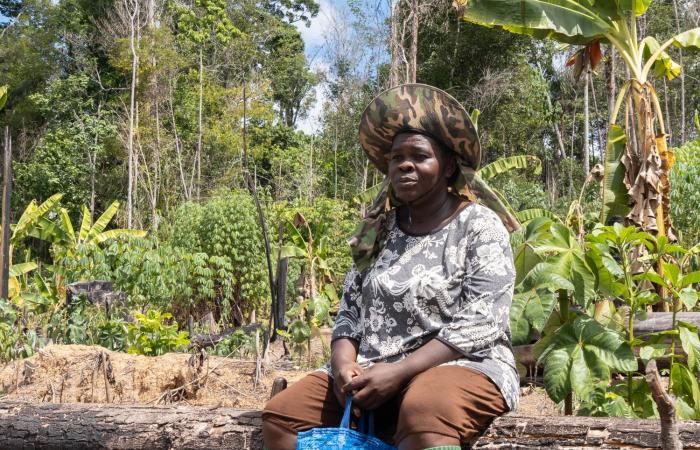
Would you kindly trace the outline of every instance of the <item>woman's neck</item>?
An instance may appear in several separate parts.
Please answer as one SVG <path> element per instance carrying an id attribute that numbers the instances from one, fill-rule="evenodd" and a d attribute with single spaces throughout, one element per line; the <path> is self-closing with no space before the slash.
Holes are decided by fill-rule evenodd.
<path id="1" fill-rule="evenodd" d="M 430 196 L 409 204 L 404 205 L 404 214 L 399 219 L 402 227 L 409 232 L 419 234 L 428 233 L 437 228 L 446 220 L 451 217 L 457 206 L 461 203 L 459 198 L 450 194 L 445 190 L 438 194 Z"/>

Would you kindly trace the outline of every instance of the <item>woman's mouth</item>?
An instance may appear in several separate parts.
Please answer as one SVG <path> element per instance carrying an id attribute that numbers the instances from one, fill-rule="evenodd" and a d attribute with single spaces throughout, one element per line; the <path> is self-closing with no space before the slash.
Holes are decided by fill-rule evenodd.
<path id="1" fill-rule="evenodd" d="M 405 176 L 398 179 L 398 184 L 405 186 L 407 186 L 417 184 L 418 180 L 416 178 L 412 177 L 405 177 Z"/>

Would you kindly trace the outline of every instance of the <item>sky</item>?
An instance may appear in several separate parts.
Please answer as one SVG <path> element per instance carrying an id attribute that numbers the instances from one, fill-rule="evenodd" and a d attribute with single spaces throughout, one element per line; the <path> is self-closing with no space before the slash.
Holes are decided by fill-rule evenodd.
<path id="1" fill-rule="evenodd" d="M 307 28 L 305 24 L 298 22 L 295 25 L 300 33 L 305 44 L 305 53 L 310 65 L 312 71 L 328 69 L 329 65 L 325 58 L 324 51 L 325 37 L 328 31 L 339 11 L 344 5 L 344 0 L 320 0 L 319 3 L 320 8 L 319 13 L 316 17 L 311 19 L 311 25 Z M 303 131 L 308 134 L 312 134 L 319 131 L 322 108 L 325 97 L 325 89 L 320 85 L 315 88 L 315 101 L 307 117 L 297 123 L 297 129 Z"/>

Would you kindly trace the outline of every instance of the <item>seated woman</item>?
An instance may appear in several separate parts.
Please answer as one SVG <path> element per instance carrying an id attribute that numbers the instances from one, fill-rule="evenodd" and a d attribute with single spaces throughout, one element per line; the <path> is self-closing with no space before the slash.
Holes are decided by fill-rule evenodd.
<path id="1" fill-rule="evenodd" d="M 507 229 L 518 226 L 497 198 L 475 174 L 481 157 L 477 133 L 465 109 L 444 91 L 425 85 L 400 85 L 381 94 L 372 101 L 361 117 L 360 142 L 372 163 L 387 176 L 381 192 L 350 243 L 355 263 L 346 278 L 343 295 L 333 332 L 330 365 L 307 376 L 270 400 L 263 411 L 263 433 L 265 445 L 271 450 L 295 449 L 296 433 L 315 427 L 337 427 L 341 420 L 346 393 L 353 393 L 353 407 L 375 411 L 377 435 L 402 450 L 424 449 L 434 447 L 455 448 L 468 443 L 495 417 L 518 407 L 519 380 L 510 343 L 509 316 L 515 274 Z"/>

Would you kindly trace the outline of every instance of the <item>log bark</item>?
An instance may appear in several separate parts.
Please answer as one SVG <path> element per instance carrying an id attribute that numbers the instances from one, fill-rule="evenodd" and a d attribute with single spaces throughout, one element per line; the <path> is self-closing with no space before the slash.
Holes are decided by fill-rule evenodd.
<path id="1" fill-rule="evenodd" d="M 0 446 L 3 450 L 26 449 L 142 449 L 156 450 L 165 449 L 218 449 L 257 450 L 262 449 L 260 411 L 239 410 L 224 408 L 220 409 L 168 407 L 101 405 L 95 404 L 38 404 L 11 402 L 2 402 L 0 406 Z"/>
<path id="2" fill-rule="evenodd" d="M 602 448 L 609 449 L 632 448 L 661 448 L 660 426 L 658 420 L 635 420 L 618 418 L 580 417 L 525 417 L 514 415 L 507 415 L 497 419 L 477 441 L 474 445 L 473 449 L 517 449 L 522 450 L 550 448 L 567 449 L 587 449 Z M 680 437 L 685 449 L 700 449 L 700 423 L 692 421 L 680 421 L 678 424 Z"/>
<path id="3" fill-rule="evenodd" d="M 262 449 L 260 412 L 225 408 L 128 406 L 88 404 L 35 404 L 15 402 L 0 402 L 0 446 L 3 450 L 26 449 L 125 449 L 146 448 L 150 450 L 171 449 L 215 449 L 258 450 Z M 582 449 L 605 448 L 661 448 L 660 427 L 658 420 L 635 420 L 616 418 L 574 417 L 530 417 L 507 415 L 495 420 L 487 430 L 472 446 L 476 449 L 512 449 L 571 448 Z M 700 422 L 678 421 L 679 436 L 686 449 L 700 449 Z"/>

